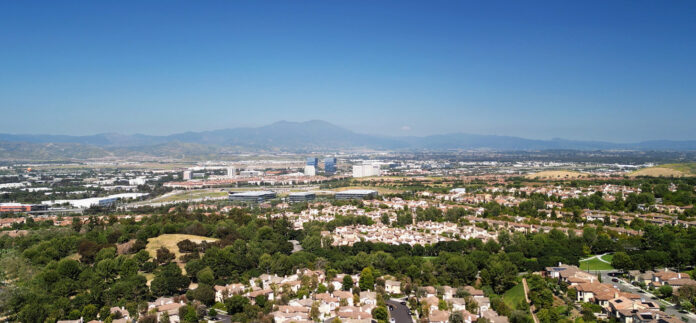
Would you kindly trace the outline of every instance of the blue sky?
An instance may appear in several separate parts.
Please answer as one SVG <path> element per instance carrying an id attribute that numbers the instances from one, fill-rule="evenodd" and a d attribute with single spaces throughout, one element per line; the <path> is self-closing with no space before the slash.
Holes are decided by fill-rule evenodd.
<path id="1" fill-rule="evenodd" d="M 91 134 L 105 132 L 160 134 L 268 124 L 280 120 L 301 121 L 319 118 L 365 134 L 416 135 L 456 132 L 509 135 L 546 139 L 554 137 L 624 142 L 651 139 L 696 139 L 696 2 L 692 1 L 470 1 L 370 1 L 44 1 L 0 1 L 0 113 L 0 133 Z"/>

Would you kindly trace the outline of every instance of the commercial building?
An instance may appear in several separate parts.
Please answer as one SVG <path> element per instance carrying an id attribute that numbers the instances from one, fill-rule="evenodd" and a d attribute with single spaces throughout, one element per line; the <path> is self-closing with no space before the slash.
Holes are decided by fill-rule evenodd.
<path id="1" fill-rule="evenodd" d="M 75 200 L 64 200 L 46 201 L 42 201 L 42 204 L 49 205 L 57 205 L 68 204 L 75 208 L 86 209 L 94 206 L 103 207 L 107 207 L 112 205 L 119 199 L 112 197 L 98 197 L 94 198 L 90 198 Z"/>
<path id="2" fill-rule="evenodd" d="M 326 157 L 324 161 L 324 167 L 325 173 L 330 174 L 332 174 L 336 172 L 337 168 L 337 159 L 334 157 Z"/>
<path id="3" fill-rule="evenodd" d="M 295 193 L 290 193 L 288 197 L 289 202 L 293 203 L 298 202 L 302 202 L 314 200 L 316 198 L 316 194 L 312 192 L 293 192 Z"/>
<path id="4" fill-rule="evenodd" d="M 335 197 L 337 200 L 360 199 L 369 199 L 374 198 L 378 195 L 377 191 L 371 190 L 363 190 L 358 189 L 354 190 L 348 190 L 335 193 Z"/>
<path id="5" fill-rule="evenodd" d="M 246 192 L 230 192 L 229 196 L 229 200 L 231 201 L 248 202 L 252 202 L 257 203 L 266 201 L 271 199 L 276 198 L 276 193 L 272 191 L 248 191 Z"/>
<path id="6" fill-rule="evenodd" d="M 236 175 L 236 168 L 232 166 L 228 167 L 227 168 L 227 177 L 230 178 L 234 178 Z"/>
<path id="7" fill-rule="evenodd" d="M 381 175 L 381 171 L 379 165 L 373 164 L 365 164 L 363 165 L 354 165 L 352 169 L 353 171 L 353 177 L 362 177 L 379 176 Z"/>
<path id="8" fill-rule="evenodd" d="M 318 167 L 318 158 L 314 157 L 308 157 L 306 163 L 307 166 L 311 166 Z"/>
<path id="9" fill-rule="evenodd" d="M 0 203 L 0 213 L 17 213 L 39 211 L 46 210 L 48 206 L 42 205 L 35 205 L 16 203 Z"/>
<path id="10" fill-rule="evenodd" d="M 306 165 L 304 168 L 304 175 L 309 176 L 315 176 L 316 174 L 316 167 L 311 165 Z"/>
<path id="11" fill-rule="evenodd" d="M 105 197 L 99 197 L 71 200 L 42 201 L 42 205 L 50 206 L 51 205 L 57 205 L 68 204 L 72 206 L 72 207 L 84 209 L 97 206 L 100 207 L 108 207 L 120 200 L 138 199 L 138 198 L 149 195 L 147 193 L 123 193 L 119 194 L 116 194 Z"/>
<path id="12" fill-rule="evenodd" d="M 189 170 L 187 170 L 183 172 L 183 180 L 191 180 L 192 176 L 192 172 Z"/>

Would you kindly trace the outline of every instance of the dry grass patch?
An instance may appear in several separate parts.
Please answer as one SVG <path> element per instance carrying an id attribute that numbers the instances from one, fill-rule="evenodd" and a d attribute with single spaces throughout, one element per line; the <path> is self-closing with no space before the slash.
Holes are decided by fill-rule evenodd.
<path id="1" fill-rule="evenodd" d="M 562 180 L 571 179 L 586 178 L 590 176 L 590 174 L 575 171 L 563 170 L 550 170 L 548 171 L 542 171 L 537 173 L 529 174 L 525 175 L 525 178 L 530 179 L 555 180 Z"/>
<path id="2" fill-rule="evenodd" d="M 695 176 L 691 173 L 682 171 L 682 170 L 672 168 L 665 165 L 666 166 L 662 166 L 652 167 L 640 169 L 629 174 L 629 176 L 634 177 L 644 176 L 655 177 L 678 177 Z"/>
<path id="3" fill-rule="evenodd" d="M 181 234 L 164 234 L 157 237 L 148 239 L 148 243 L 145 249 L 146 249 L 152 258 L 156 257 L 157 253 L 157 248 L 164 247 L 176 255 L 176 262 L 182 254 L 179 249 L 177 245 L 178 242 L 188 239 L 189 240 L 196 243 L 201 243 L 202 241 L 213 242 L 217 241 L 220 239 L 200 236 L 195 235 Z"/>

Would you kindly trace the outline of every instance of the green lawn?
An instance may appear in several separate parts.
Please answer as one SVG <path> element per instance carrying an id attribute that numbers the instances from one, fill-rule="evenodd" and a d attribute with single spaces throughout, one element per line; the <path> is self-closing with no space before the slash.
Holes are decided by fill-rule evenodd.
<path id="1" fill-rule="evenodd" d="M 520 303 L 525 301 L 524 292 L 524 288 L 522 283 L 519 284 L 505 292 L 502 297 L 507 306 L 512 309 L 516 309 Z"/>
<path id="2" fill-rule="evenodd" d="M 608 254 L 601 257 L 601 258 L 606 261 L 610 263 L 612 262 L 613 258 L 613 254 Z"/>
<path id="3" fill-rule="evenodd" d="M 587 271 L 587 270 L 591 271 L 602 270 L 612 270 L 614 269 L 611 265 L 610 263 L 605 263 L 600 260 L 596 258 L 593 258 L 589 260 L 581 260 L 580 263 L 580 269 L 583 270 Z M 608 255 L 603 258 L 603 259 L 608 261 L 610 262 L 611 258 L 612 257 Z"/>

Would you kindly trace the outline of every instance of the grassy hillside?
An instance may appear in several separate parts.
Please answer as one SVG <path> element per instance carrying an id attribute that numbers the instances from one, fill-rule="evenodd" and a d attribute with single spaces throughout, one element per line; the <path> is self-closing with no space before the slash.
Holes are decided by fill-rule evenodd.
<path id="1" fill-rule="evenodd" d="M 503 299 L 506 304 L 512 309 L 517 309 L 520 303 L 525 301 L 524 294 L 524 288 L 521 282 L 503 294 Z"/>
<path id="2" fill-rule="evenodd" d="M 661 177 L 679 177 L 696 176 L 696 163 L 679 163 L 675 164 L 665 164 L 657 166 L 640 169 L 629 174 L 629 176 L 636 177 L 640 176 Z"/>

